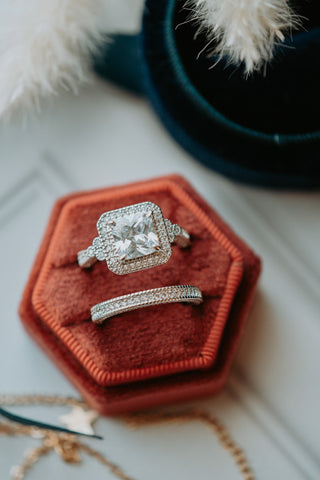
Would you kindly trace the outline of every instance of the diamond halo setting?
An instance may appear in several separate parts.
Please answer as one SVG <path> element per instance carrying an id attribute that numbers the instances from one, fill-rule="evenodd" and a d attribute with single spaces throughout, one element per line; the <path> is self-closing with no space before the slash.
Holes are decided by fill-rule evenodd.
<path id="1" fill-rule="evenodd" d="M 145 202 L 133 205 L 104 213 L 100 218 L 97 224 L 97 228 L 105 254 L 108 268 L 115 273 L 120 274 L 124 274 L 148 268 L 166 263 L 170 258 L 172 251 L 165 224 L 160 207 L 151 202 Z"/>

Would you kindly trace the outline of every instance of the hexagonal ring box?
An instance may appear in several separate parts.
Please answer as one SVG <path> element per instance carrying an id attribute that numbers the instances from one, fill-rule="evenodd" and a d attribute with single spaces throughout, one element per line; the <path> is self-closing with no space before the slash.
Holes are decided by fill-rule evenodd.
<path id="1" fill-rule="evenodd" d="M 127 185 L 71 194 L 58 200 L 54 207 L 41 245 L 24 292 L 19 311 L 24 327 L 79 391 L 91 407 L 103 414 L 112 415 L 213 394 L 220 390 L 225 383 L 246 321 L 260 271 L 260 260 L 250 249 L 225 223 L 219 216 L 181 176 L 173 175 Z M 164 217 L 186 229 L 191 235 L 191 247 L 186 249 L 174 248 L 169 262 L 150 268 L 119 276 L 107 268 L 104 262 L 98 262 L 92 269 L 84 270 L 78 267 L 77 253 L 90 245 L 95 235 L 97 219 L 105 212 L 116 211 L 130 205 L 150 202 L 160 207 Z M 109 319 L 101 325 L 94 324 L 90 317 L 90 308 L 97 303 L 122 295 L 158 287 L 183 284 L 195 285 L 201 289 L 204 301 L 201 305 L 182 304 L 158 305 L 125 313 Z"/>

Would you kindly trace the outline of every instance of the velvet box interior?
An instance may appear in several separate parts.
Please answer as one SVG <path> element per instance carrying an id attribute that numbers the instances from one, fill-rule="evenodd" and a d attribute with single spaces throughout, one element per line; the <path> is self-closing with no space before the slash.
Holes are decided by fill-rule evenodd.
<path id="1" fill-rule="evenodd" d="M 57 201 L 23 295 L 19 312 L 25 328 L 75 386 L 91 406 L 102 414 L 110 415 L 198 397 L 215 393 L 223 387 L 244 326 L 260 271 L 260 260 L 232 231 L 182 177 L 169 176 L 138 183 L 95 191 L 75 193 Z M 151 201 L 160 206 L 165 217 L 187 229 L 191 233 L 192 247 L 184 249 L 174 246 L 172 256 L 166 264 L 126 275 L 117 275 L 109 271 L 105 262 L 99 262 L 86 272 L 77 265 L 77 252 L 87 247 L 97 235 L 96 222 L 103 212 L 144 201 Z M 204 301 L 200 306 L 178 303 L 138 309 L 109 319 L 99 326 L 90 320 L 90 308 L 101 301 L 136 291 L 176 284 L 189 284 L 197 286 L 202 290 Z"/>

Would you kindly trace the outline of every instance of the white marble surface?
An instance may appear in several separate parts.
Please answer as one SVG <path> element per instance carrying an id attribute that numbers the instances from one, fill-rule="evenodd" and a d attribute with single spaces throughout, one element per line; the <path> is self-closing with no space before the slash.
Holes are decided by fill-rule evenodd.
<path id="1" fill-rule="evenodd" d="M 319 401 L 320 397 L 320 296 L 319 209 L 320 193 L 284 193 L 251 188 L 233 183 L 208 170 L 199 164 L 173 142 L 146 102 L 98 80 L 77 97 L 65 95 L 44 106 L 41 117 L 31 120 L 24 129 L 18 122 L 0 128 L 0 241 L 1 251 L 0 300 L 2 311 L 0 322 L 0 365 L 1 393 L 45 393 L 67 395 L 76 393 L 70 384 L 34 344 L 21 327 L 17 313 L 17 306 L 54 200 L 63 193 L 126 182 L 174 172 L 183 174 L 264 259 L 264 269 L 248 327 L 227 386 L 220 396 L 197 403 L 215 413 L 227 424 L 237 441 L 245 448 L 258 480 L 283 479 L 320 479 Z M 137 480 L 218 479 L 240 478 L 227 455 L 219 448 L 210 433 L 198 424 L 175 426 L 152 426 L 132 432 L 115 420 L 101 419 L 96 430 L 106 438 L 98 447 Z M 84 459 L 82 466 L 67 466 L 54 454 L 39 463 L 29 475 L 29 479 L 56 478 L 66 479 L 113 478 L 109 473 L 91 459 Z M 0 479 L 9 478 L 9 468 L 22 458 L 23 453 L 30 445 L 30 439 L 0 438 Z"/>

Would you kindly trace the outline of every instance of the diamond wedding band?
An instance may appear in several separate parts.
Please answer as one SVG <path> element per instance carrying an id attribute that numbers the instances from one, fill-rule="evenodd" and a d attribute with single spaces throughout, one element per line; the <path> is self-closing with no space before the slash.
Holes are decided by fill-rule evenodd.
<path id="1" fill-rule="evenodd" d="M 160 207 L 151 202 L 144 202 L 103 213 L 97 223 L 97 229 L 99 236 L 94 239 L 92 245 L 78 253 L 78 263 L 81 268 L 90 268 L 97 260 L 101 261 L 106 260 L 107 266 L 112 272 L 121 275 L 153 267 L 166 263 L 172 254 L 171 243 L 175 242 L 182 248 L 190 246 L 190 237 L 187 231 L 178 225 L 163 217 Z"/>
<path id="2" fill-rule="evenodd" d="M 187 303 L 191 303 L 196 305 L 202 303 L 203 299 L 201 290 L 197 287 L 188 285 L 177 285 L 171 286 L 150 289 L 114 298 L 103 302 L 96 305 L 91 308 L 91 320 L 96 323 L 101 323 L 106 319 L 122 313 L 134 310 L 139 308 L 163 304 L 179 302 Z"/>

